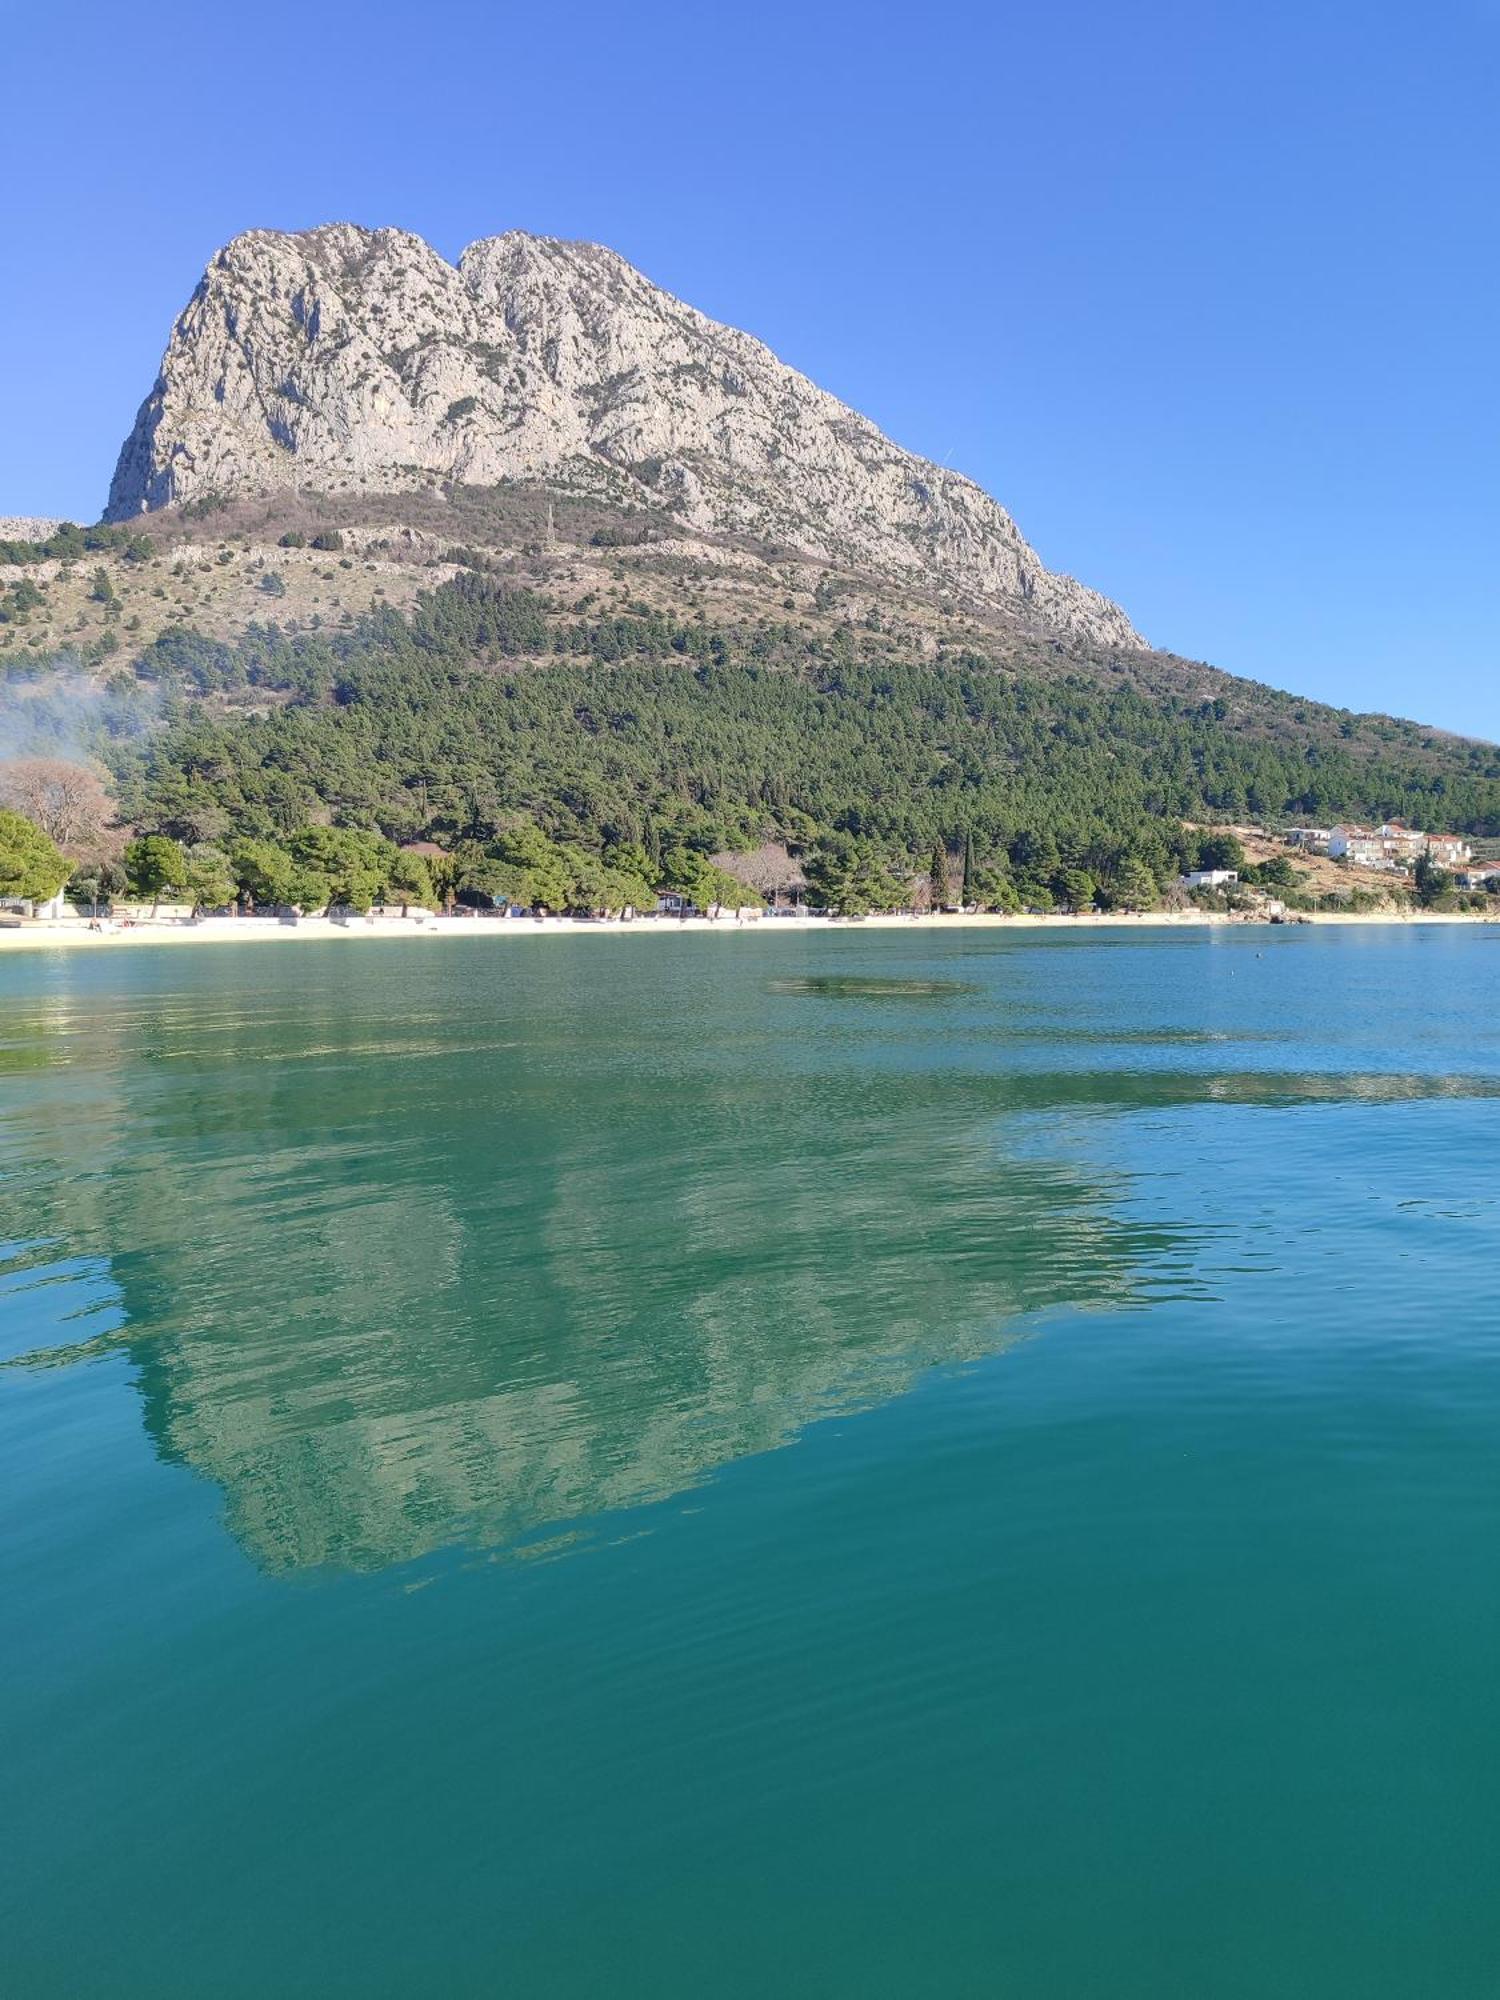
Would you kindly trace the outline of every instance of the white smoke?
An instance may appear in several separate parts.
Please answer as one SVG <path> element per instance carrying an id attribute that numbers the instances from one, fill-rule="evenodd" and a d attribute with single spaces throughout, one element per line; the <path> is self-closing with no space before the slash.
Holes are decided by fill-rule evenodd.
<path id="1" fill-rule="evenodd" d="M 109 748 L 136 740 L 154 728 L 161 718 L 161 695 L 155 687 L 119 676 L 103 684 L 64 654 L 36 672 L 0 681 L 0 761 L 21 757 L 48 757 L 83 763 L 107 761 Z"/>

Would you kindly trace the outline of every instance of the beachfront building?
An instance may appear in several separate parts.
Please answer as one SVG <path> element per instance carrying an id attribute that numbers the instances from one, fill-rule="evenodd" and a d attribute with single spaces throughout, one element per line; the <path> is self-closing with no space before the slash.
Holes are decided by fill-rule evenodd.
<path id="1" fill-rule="evenodd" d="M 1199 869 L 1184 874 L 1179 878 L 1182 886 L 1188 889 L 1219 889 L 1237 883 L 1239 879 L 1237 870 L 1221 869 Z"/>

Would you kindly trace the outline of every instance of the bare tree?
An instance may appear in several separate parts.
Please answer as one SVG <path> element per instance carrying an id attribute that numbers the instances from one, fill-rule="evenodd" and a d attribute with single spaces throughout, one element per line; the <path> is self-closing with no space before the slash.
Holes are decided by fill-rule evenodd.
<path id="1" fill-rule="evenodd" d="M 54 758 L 32 756 L 0 761 L 0 803 L 29 819 L 60 847 L 66 848 L 99 841 L 113 809 L 108 792 L 97 771 L 88 765 Z"/>
<path id="2" fill-rule="evenodd" d="M 710 857 L 714 866 L 734 877 L 767 898 L 806 887 L 806 878 L 799 864 L 781 843 L 766 842 L 756 849 L 745 852 L 724 851 Z"/>

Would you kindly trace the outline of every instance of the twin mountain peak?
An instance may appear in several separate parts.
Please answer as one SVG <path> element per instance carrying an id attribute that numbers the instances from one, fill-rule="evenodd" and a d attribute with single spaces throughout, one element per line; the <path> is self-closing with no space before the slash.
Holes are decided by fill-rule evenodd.
<path id="1" fill-rule="evenodd" d="M 755 337 L 717 323 L 660 289 L 608 248 L 510 232 L 472 244 L 454 266 L 412 233 L 334 224 L 295 234 L 256 230 L 237 236 L 212 261 L 173 331 L 159 375 L 118 458 L 106 518 L 117 521 L 178 503 L 302 490 L 347 494 L 538 480 L 663 514 L 693 532 L 738 536 L 1021 613 L 1062 637 L 1132 651 L 1145 645 L 1119 607 L 1071 578 L 1048 571 L 1000 505 L 970 480 L 897 447 L 870 421 L 780 361 Z"/>

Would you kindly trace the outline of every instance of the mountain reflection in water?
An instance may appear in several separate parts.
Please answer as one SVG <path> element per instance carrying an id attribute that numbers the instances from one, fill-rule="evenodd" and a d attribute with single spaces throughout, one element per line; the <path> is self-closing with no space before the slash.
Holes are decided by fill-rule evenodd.
<path id="1" fill-rule="evenodd" d="M 788 1444 L 809 1421 L 899 1395 L 921 1369 L 994 1353 L 1044 1308 L 1120 1306 L 1194 1284 L 1192 1250 L 1206 1226 L 1189 1214 L 1171 1229 L 1132 1217 L 1126 1182 L 1087 1143 L 1093 1117 L 1216 1102 L 1269 1104 L 1494 1090 L 1493 1079 L 1218 1068 L 1222 1045 L 1171 1025 L 1121 1035 L 1114 1068 L 1091 1046 L 1068 1068 L 1041 1023 L 1026 1059 L 1024 1018 L 999 985 L 854 972 L 771 981 L 743 965 L 727 978 L 707 954 L 612 961 L 609 990 L 577 984 L 583 961 L 560 950 L 447 956 L 365 945 L 237 967 L 140 970 L 141 991 L 85 993 L 12 1008 L 0 1053 L 11 1076 L 0 1228 L 16 1245 L 9 1285 L 46 1336 L 19 1343 L 27 1368 L 127 1351 L 157 1451 L 221 1486 L 233 1535 L 265 1569 L 376 1568 L 457 1542 L 509 1547 L 595 1515 L 680 1492 L 732 1460 Z M 819 1001 L 792 1022 L 788 995 Z"/>

